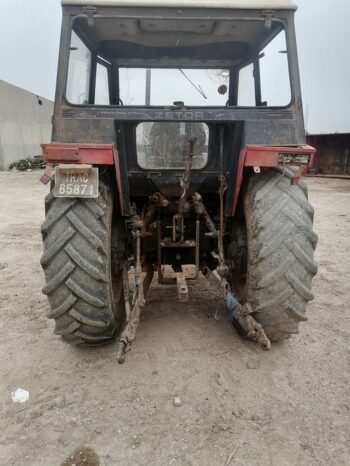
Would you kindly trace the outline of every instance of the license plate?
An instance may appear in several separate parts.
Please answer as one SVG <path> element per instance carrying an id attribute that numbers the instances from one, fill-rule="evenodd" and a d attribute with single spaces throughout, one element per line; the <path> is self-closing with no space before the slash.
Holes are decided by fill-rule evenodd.
<path id="1" fill-rule="evenodd" d="M 98 168 L 84 165 L 60 165 L 55 168 L 55 180 L 54 197 L 69 198 L 97 198 L 99 193 L 99 179 Z"/>

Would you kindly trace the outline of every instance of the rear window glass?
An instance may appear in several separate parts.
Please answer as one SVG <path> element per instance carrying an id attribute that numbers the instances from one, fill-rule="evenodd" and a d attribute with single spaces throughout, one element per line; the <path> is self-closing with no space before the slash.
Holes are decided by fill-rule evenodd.
<path id="1" fill-rule="evenodd" d="M 192 169 L 202 169 L 207 165 L 208 159 L 209 131 L 209 127 L 205 123 L 197 122 L 145 122 L 139 124 L 136 129 L 137 151 L 137 160 L 140 167 L 144 169 L 184 169 L 186 157 L 189 151 L 189 139 L 193 136 L 197 136 L 197 141 L 195 145 Z"/>

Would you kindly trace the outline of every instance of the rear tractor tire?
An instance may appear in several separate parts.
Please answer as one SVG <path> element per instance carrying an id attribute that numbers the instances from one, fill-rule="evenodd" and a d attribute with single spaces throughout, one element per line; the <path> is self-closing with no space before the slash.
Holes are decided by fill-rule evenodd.
<path id="1" fill-rule="evenodd" d="M 233 225 L 231 242 L 228 255 L 232 258 L 246 256 L 232 272 L 234 288 L 240 299 L 253 305 L 255 319 L 260 323 L 271 341 L 279 341 L 288 338 L 293 334 L 299 333 L 299 322 L 308 320 L 305 315 L 307 303 L 314 298 L 311 291 L 312 279 L 318 271 L 314 258 L 314 252 L 319 237 L 313 232 L 314 211 L 308 200 L 307 187 L 301 179 L 298 185 L 292 187 L 291 182 L 294 172 L 286 168 L 284 174 L 280 170 L 269 169 L 258 175 L 254 175 L 250 178 L 243 200 L 245 222 L 238 233 L 237 225 Z"/>
<path id="2" fill-rule="evenodd" d="M 55 334 L 60 336 L 66 342 L 73 345 L 83 344 L 92 346 L 106 343 L 115 338 L 124 319 L 124 304 L 121 265 L 113 259 L 112 236 L 112 227 L 114 196 L 107 179 L 101 178 L 99 184 L 99 197 L 95 199 L 83 199 L 55 198 L 53 194 L 53 186 L 45 201 L 46 218 L 41 227 L 44 246 L 44 251 L 41 261 L 47 282 L 42 292 L 47 295 L 50 303 L 48 318 L 55 320 Z M 119 231 L 113 228 L 113 245 L 118 239 L 114 237 Z M 119 244 L 124 240 L 119 238 Z"/>

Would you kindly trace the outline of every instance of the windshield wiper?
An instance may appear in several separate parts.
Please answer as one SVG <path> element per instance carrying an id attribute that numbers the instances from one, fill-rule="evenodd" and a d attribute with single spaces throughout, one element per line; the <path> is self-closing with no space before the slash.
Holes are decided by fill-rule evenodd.
<path id="1" fill-rule="evenodd" d="M 201 94 L 204 99 L 207 99 L 207 97 L 204 92 L 200 85 L 197 86 L 185 73 L 183 70 L 184 69 L 179 69 L 179 70 L 183 75 L 197 91 Z"/>

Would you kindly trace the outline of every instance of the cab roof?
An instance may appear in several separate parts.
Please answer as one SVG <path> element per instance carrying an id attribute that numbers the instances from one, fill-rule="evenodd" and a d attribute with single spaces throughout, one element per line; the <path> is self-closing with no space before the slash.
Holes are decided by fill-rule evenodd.
<path id="1" fill-rule="evenodd" d="M 262 9 L 295 10 L 297 7 L 293 4 L 291 0 L 207 0 L 152 0 L 150 3 L 150 0 L 62 0 L 62 5 L 100 6 L 139 7 L 155 7 L 208 8 L 243 9 Z"/>

